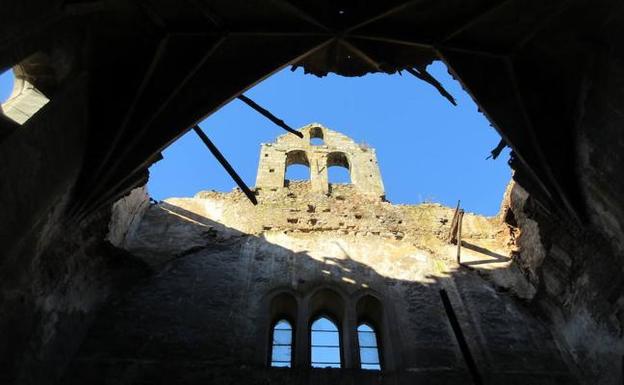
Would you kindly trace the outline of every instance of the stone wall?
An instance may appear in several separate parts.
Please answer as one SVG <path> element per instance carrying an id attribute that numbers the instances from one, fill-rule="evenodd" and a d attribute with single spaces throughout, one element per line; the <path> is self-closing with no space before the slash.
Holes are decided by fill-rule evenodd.
<path id="1" fill-rule="evenodd" d="M 79 220 L 70 214 L 70 203 L 81 168 L 86 142 L 84 127 L 88 124 L 85 108 L 88 78 L 85 74 L 76 76 L 57 92 L 54 99 L 22 124 L 0 139 L 0 207 L 0 241 L 2 248 L 0 265 L 0 384 L 42 384 L 55 383 L 80 345 L 83 337 L 99 307 L 111 293 L 124 288 L 128 280 L 146 272 L 144 265 L 122 250 L 113 247 L 105 241 L 111 210 L 107 207 Z"/>
<path id="2" fill-rule="evenodd" d="M 129 293 L 114 298 L 100 315 L 62 381 L 66 384 L 198 383 L 291 384 L 342 383 L 347 384 L 412 383 L 453 384 L 468 381 L 469 375 L 438 294 L 440 289 L 447 290 L 478 365 L 487 383 L 526 384 L 576 383 L 566 362 L 567 353 L 558 346 L 547 327 L 508 290 L 499 290 L 494 278 L 508 282 L 525 279 L 519 270 L 510 269 L 509 228 L 498 219 L 466 214 L 464 224 L 464 243 L 461 268 L 455 261 L 456 247 L 445 242 L 454 210 L 440 205 L 398 206 L 359 192 L 355 186 L 342 186 L 331 195 L 317 194 L 309 183 L 293 183 L 286 189 L 258 191 L 259 206 L 252 206 L 242 193 L 199 192 L 194 198 L 174 198 L 149 207 L 136 231 L 125 242 L 128 251 L 150 265 L 155 274 L 138 282 Z M 322 289 L 331 289 L 344 299 L 346 315 L 341 325 L 345 337 L 343 341 L 344 369 L 311 369 L 305 355 L 297 355 L 293 369 L 267 368 L 270 326 L 269 301 L 276 292 L 291 292 L 300 307 L 296 341 L 305 344 L 312 296 Z M 374 295 L 383 305 L 384 321 L 380 331 L 384 371 L 380 373 L 356 369 L 357 353 L 353 343 L 353 305 L 364 294 Z M 498 270 L 508 271 L 506 278 L 496 275 Z"/>
<path id="3" fill-rule="evenodd" d="M 624 287 L 623 278 L 624 266 L 621 256 L 613 241 L 589 226 L 583 226 L 568 219 L 559 218 L 538 203 L 519 185 L 513 184 L 509 197 L 510 217 L 519 231 L 516 260 L 521 269 L 537 290 L 533 303 L 547 316 L 561 345 L 571 352 L 579 371 L 587 384 L 620 384 L 624 375 L 622 371 L 622 357 L 624 353 Z"/>
<path id="4" fill-rule="evenodd" d="M 328 179 L 328 167 L 339 166 L 349 168 L 351 182 L 360 193 L 377 197 L 384 196 L 384 189 L 374 149 L 364 145 L 358 144 L 343 134 L 330 130 L 317 123 L 313 123 L 303 127 L 299 130 L 303 135 L 303 139 L 291 134 L 286 134 L 277 138 L 276 142 L 262 145 L 256 184 L 257 188 L 263 190 L 273 190 L 285 188 L 286 168 L 292 164 L 302 164 L 310 167 L 310 180 L 313 192 L 330 193 L 330 186 Z M 310 140 L 315 137 L 323 139 L 323 144 L 313 145 Z"/>

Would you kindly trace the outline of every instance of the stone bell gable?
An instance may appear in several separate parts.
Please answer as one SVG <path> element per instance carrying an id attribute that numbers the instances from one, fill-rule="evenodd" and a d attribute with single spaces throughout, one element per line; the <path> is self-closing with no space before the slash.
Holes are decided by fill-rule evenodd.
<path id="1" fill-rule="evenodd" d="M 303 133 L 303 139 L 291 134 L 280 135 L 274 143 L 266 143 L 262 144 L 256 183 L 256 188 L 263 190 L 274 190 L 288 188 L 288 180 L 286 180 L 286 170 L 290 165 L 301 164 L 310 168 L 310 188 L 314 191 L 326 194 L 331 193 L 331 186 L 328 180 L 328 167 L 343 167 L 349 170 L 351 182 L 356 191 L 362 194 L 381 197 L 385 194 L 376 156 L 375 150 L 365 145 L 356 143 L 350 138 L 338 132 L 329 129 L 316 122 L 302 127 L 299 131 Z M 315 143 L 322 139 L 322 144 L 313 144 L 314 138 L 318 138 Z"/>

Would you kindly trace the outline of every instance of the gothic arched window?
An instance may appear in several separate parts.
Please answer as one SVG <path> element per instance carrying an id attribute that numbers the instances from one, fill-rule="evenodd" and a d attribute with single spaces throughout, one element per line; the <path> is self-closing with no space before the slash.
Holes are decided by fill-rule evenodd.
<path id="1" fill-rule="evenodd" d="M 338 328 L 334 322 L 327 317 L 321 316 L 314 321 L 311 326 L 311 363 L 312 367 L 321 368 L 341 368 L 340 336 Z"/>
<path id="2" fill-rule="evenodd" d="M 361 323 L 358 327 L 358 338 L 360 353 L 360 366 L 362 369 L 381 370 L 379 355 L 379 351 L 376 332 L 372 326 L 366 323 Z"/>
<path id="3" fill-rule="evenodd" d="M 272 332 L 272 334 L 271 367 L 292 367 L 292 350 L 293 330 L 290 322 L 284 319 L 281 319 L 275 323 Z"/>

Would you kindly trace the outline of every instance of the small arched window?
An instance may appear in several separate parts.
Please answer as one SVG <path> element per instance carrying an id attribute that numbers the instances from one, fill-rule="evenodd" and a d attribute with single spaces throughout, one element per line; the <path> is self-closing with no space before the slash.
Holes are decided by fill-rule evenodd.
<path id="1" fill-rule="evenodd" d="M 378 345 L 376 332 L 372 326 L 366 323 L 363 323 L 358 326 L 358 339 L 360 351 L 360 364 L 362 369 L 377 370 L 381 370 Z"/>
<path id="2" fill-rule="evenodd" d="M 330 184 L 349 184 L 352 182 L 350 173 L 351 173 L 350 165 L 346 154 L 341 152 L 333 152 L 328 155 L 327 159 L 328 175 L 328 181 Z"/>
<path id="3" fill-rule="evenodd" d="M 319 127 L 314 127 L 310 129 L 310 144 L 314 146 L 319 145 L 323 145 L 324 143 L 323 130 Z"/>
<path id="4" fill-rule="evenodd" d="M 271 363 L 271 367 L 292 367 L 292 348 L 293 330 L 291 324 L 286 319 L 281 319 L 275 323 L 272 332 L 272 340 Z"/>
<path id="5" fill-rule="evenodd" d="M 341 368 L 340 338 L 338 328 L 335 323 L 326 317 L 319 317 L 311 324 L 311 363 L 312 367 L 321 368 Z"/>
<path id="6" fill-rule="evenodd" d="M 290 181 L 310 180 L 310 166 L 309 161 L 307 155 L 304 151 L 300 150 L 295 150 L 287 153 L 286 156 L 286 165 L 284 185 L 285 187 L 289 186 Z"/>

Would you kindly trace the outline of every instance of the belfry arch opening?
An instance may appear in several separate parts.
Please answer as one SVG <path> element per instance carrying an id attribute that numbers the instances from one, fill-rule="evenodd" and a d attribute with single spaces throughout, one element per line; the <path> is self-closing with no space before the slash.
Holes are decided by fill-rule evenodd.
<path id="1" fill-rule="evenodd" d="M 319 146 L 325 144 L 324 139 L 323 130 L 319 127 L 312 127 L 309 132 L 310 132 L 310 144 L 314 146 Z"/>
<path id="2" fill-rule="evenodd" d="M 327 155 L 327 161 L 328 181 L 330 185 L 335 184 L 352 184 L 351 167 L 347 155 L 341 152 L 333 152 Z"/>
<path id="3" fill-rule="evenodd" d="M 310 163 L 306 152 L 301 150 L 296 150 L 287 153 L 286 156 L 285 171 L 284 186 L 286 187 L 293 181 L 310 181 Z"/>

